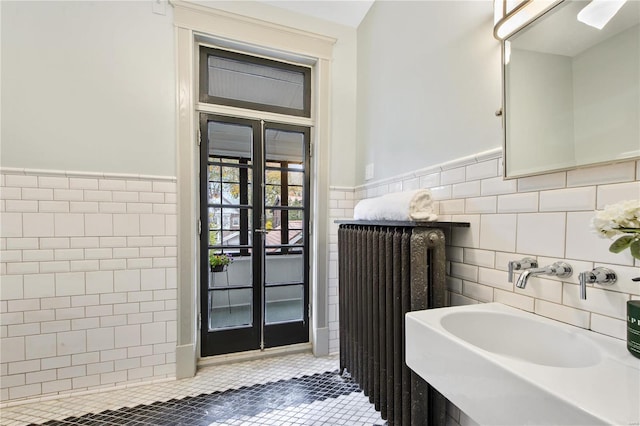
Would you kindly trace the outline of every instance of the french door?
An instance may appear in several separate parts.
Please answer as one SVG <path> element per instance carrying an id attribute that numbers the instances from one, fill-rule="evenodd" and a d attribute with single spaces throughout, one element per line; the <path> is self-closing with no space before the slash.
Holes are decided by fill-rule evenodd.
<path id="1" fill-rule="evenodd" d="M 206 356 L 238 352 L 305 342 L 309 341 L 309 190 L 310 184 L 309 161 L 309 128 L 207 114 L 200 114 L 201 147 L 200 192 L 201 214 L 201 355 Z M 233 261 L 215 273 L 210 267 L 209 257 L 222 254 L 230 256 Z"/>

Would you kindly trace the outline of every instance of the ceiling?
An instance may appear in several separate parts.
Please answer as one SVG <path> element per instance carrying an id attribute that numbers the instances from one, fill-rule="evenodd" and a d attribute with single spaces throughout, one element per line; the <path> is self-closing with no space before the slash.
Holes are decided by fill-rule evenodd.
<path id="1" fill-rule="evenodd" d="M 302 14 L 311 16 L 354 28 L 357 28 L 375 0 L 258 0 L 264 3 L 277 7 L 285 9 Z"/>

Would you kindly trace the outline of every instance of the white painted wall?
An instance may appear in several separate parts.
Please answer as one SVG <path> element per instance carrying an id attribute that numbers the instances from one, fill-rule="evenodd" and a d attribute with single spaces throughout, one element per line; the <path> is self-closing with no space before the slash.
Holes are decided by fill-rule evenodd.
<path id="1" fill-rule="evenodd" d="M 175 116 L 174 39 L 172 9 L 167 6 L 165 15 L 153 14 L 151 2 L 35 2 L 1 1 L 2 96 L 1 165 L 6 167 L 163 175 L 175 176 Z"/>
<path id="2" fill-rule="evenodd" d="M 166 6 L 166 15 L 153 14 L 151 2 L 35 2 L 1 1 L 2 11 L 2 121 L 0 166 L 9 167 L 165 175 L 175 175 L 175 84 L 174 37 L 172 7 Z M 354 185 L 356 76 L 356 29 L 255 2 L 217 2 L 198 3 L 263 20 L 338 38 L 334 51 L 331 88 L 331 141 L 330 181 L 332 185 Z"/>
<path id="3" fill-rule="evenodd" d="M 492 36 L 492 3 L 488 1 L 455 1 L 391 2 L 381 1 L 374 4 L 358 29 L 358 101 L 356 182 L 363 183 L 365 165 L 374 162 L 376 180 L 501 146 L 501 123 L 493 114 L 501 105 L 500 45 Z"/>

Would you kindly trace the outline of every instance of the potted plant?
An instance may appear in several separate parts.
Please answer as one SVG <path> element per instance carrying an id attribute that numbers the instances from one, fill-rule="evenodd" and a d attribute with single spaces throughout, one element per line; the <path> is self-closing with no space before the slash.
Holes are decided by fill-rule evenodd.
<path id="1" fill-rule="evenodd" d="M 220 272 L 224 271 L 227 266 L 234 260 L 229 256 L 223 253 L 221 254 L 217 254 L 210 252 L 209 256 L 209 260 L 210 268 L 211 272 Z"/>

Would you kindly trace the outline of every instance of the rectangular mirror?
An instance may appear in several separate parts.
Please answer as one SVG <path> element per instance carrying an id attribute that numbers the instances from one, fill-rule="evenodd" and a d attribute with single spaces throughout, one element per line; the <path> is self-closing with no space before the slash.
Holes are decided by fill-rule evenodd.
<path id="1" fill-rule="evenodd" d="M 507 39 L 503 44 L 504 121 L 505 135 L 504 158 L 504 178 L 513 178 L 575 168 L 582 166 L 640 158 L 640 1 L 588 1 L 564 0 L 540 17 Z M 594 27 L 602 14 L 589 14 L 597 3 L 623 3 L 621 7 L 600 30 Z"/>

